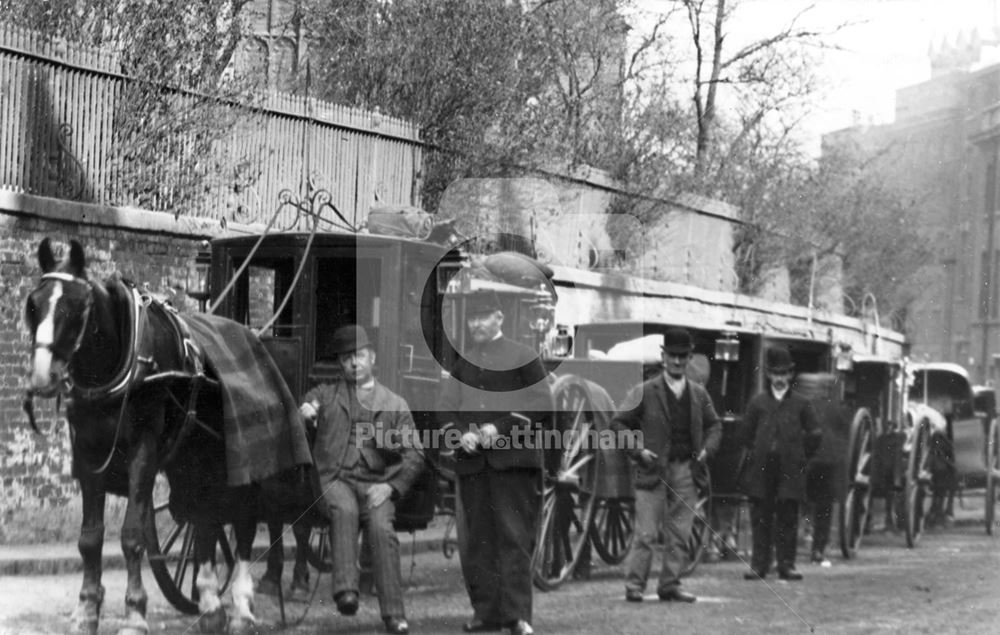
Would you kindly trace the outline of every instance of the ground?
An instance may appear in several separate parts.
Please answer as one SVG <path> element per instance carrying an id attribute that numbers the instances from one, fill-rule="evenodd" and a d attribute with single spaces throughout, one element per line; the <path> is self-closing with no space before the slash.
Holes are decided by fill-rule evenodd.
<path id="1" fill-rule="evenodd" d="M 930 531 L 916 549 L 906 549 L 904 537 L 888 533 L 867 537 L 857 559 L 848 562 L 834 556 L 832 568 L 800 563 L 805 579 L 802 583 L 743 581 L 744 564 L 733 562 L 703 564 L 683 586 L 700 597 L 694 605 L 665 604 L 657 601 L 651 584 L 646 603 L 624 603 L 620 570 L 599 566 L 590 580 L 569 582 L 555 592 L 535 594 L 535 626 L 537 633 L 730 633 L 775 635 L 785 633 L 996 633 L 1000 618 L 1000 539 L 986 536 L 981 525 Z M 408 613 L 413 633 L 461 633 L 461 623 L 470 616 L 457 559 L 446 559 L 437 551 L 402 559 Z M 76 573 L 62 576 L 12 576 L 0 578 L 0 633 L 64 633 L 79 590 L 80 576 Z M 363 598 L 362 609 L 355 618 L 340 617 L 331 608 L 328 576 L 322 576 L 312 604 L 288 604 L 287 621 L 301 623 L 281 629 L 278 605 L 269 598 L 258 595 L 257 608 L 264 632 L 307 633 L 380 633 L 381 623 L 375 598 Z M 197 632 L 193 618 L 179 614 L 164 601 L 148 572 L 144 579 L 150 596 L 150 624 L 154 632 L 173 634 Z M 123 615 L 124 572 L 114 569 L 105 573 L 107 593 L 101 633 L 114 633 Z M 262 574 L 262 562 L 254 570 Z"/>

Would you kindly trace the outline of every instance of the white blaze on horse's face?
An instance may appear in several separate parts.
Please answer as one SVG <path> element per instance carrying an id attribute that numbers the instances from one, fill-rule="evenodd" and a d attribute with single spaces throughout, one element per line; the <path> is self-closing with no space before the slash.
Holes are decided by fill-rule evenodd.
<path id="1" fill-rule="evenodd" d="M 55 343 L 55 332 L 56 310 L 59 299 L 62 295 L 62 283 L 56 280 L 51 286 L 51 292 L 45 306 L 44 313 L 35 328 L 34 339 L 34 351 L 31 378 L 31 389 L 42 393 L 52 391 L 59 380 L 63 369 L 54 367 L 53 358 L 53 347 Z"/>

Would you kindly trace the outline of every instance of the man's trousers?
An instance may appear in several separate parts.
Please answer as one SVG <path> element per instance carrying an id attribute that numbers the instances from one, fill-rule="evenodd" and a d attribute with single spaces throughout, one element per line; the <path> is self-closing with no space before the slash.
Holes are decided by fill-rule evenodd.
<path id="1" fill-rule="evenodd" d="M 359 528 L 363 528 L 371 545 L 373 554 L 373 574 L 382 617 L 405 618 L 402 592 L 398 536 L 393 526 L 395 507 L 390 499 L 373 509 L 367 509 L 367 490 L 376 483 L 343 479 L 338 479 L 330 484 L 323 494 L 331 510 L 332 555 L 333 561 L 333 591 L 334 597 L 343 592 L 359 590 L 358 546 Z"/>
<path id="2" fill-rule="evenodd" d="M 542 478 L 540 469 L 497 470 L 487 465 L 481 472 L 459 476 L 459 490 L 466 526 L 466 550 L 461 564 L 471 604 L 476 618 L 486 622 L 505 625 L 521 620 L 532 621 L 532 559 L 540 510 Z"/>
<path id="3" fill-rule="evenodd" d="M 751 497 L 751 518 L 753 533 L 753 550 L 751 565 L 756 572 L 763 574 L 769 571 L 774 551 L 777 557 L 777 567 L 779 571 L 794 569 L 796 556 L 799 501 L 794 499 L 778 499 L 778 492 L 781 476 L 780 461 L 777 455 L 769 455 L 764 470 L 765 496 L 761 498 Z"/>
<path id="4" fill-rule="evenodd" d="M 690 461 L 672 461 L 668 464 L 667 477 L 653 488 L 635 490 L 635 524 L 633 541 L 625 561 L 626 590 L 644 592 L 650 571 L 655 543 L 662 527 L 665 545 L 657 592 L 661 594 L 675 590 L 680 584 L 679 573 L 688 556 L 685 546 L 691 533 L 697 499 L 697 490 L 693 480 Z"/>

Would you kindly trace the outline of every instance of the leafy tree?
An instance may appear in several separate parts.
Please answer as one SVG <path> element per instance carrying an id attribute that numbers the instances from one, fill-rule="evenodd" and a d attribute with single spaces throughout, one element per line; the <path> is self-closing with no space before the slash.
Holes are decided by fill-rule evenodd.
<path id="1" fill-rule="evenodd" d="M 630 173 L 632 163 L 645 157 L 630 144 L 643 136 L 627 119 L 642 110 L 634 85 L 664 65 L 656 59 L 664 41 L 661 21 L 635 39 L 622 17 L 622 0 L 549 0 L 526 5 L 498 0 L 471 3 L 460 0 L 399 0 L 389 3 L 342 2 L 307 2 L 304 21 L 311 25 L 313 93 L 324 98 L 382 111 L 415 121 L 431 146 L 441 151 L 429 154 L 423 195 L 425 205 L 433 209 L 442 191 L 455 177 L 515 174 L 536 167 L 587 165 L 604 169 L 617 176 Z"/>
<path id="2" fill-rule="evenodd" d="M 804 225 L 808 225 L 810 243 L 815 254 L 839 254 L 843 260 L 845 296 L 850 299 L 849 311 L 860 312 L 869 293 L 878 299 L 881 317 L 898 329 L 905 329 L 907 309 L 921 291 L 924 265 L 933 260 L 935 242 L 921 222 L 923 211 L 940 188 L 939 178 L 932 173 L 910 174 L 904 179 L 900 173 L 901 157 L 907 150 L 904 146 L 889 144 L 865 153 L 847 145 L 832 145 L 827 147 L 814 176 L 803 191 L 810 199 L 803 207 Z M 797 264 L 803 264 L 801 255 Z"/>

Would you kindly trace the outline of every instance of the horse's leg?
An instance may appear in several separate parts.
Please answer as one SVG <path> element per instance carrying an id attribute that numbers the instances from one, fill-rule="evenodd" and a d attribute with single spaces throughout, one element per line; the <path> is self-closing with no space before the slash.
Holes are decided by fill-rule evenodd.
<path id="1" fill-rule="evenodd" d="M 152 492 L 157 468 L 155 457 L 156 444 L 153 434 L 141 417 L 130 417 L 137 427 L 133 429 L 134 437 L 128 464 L 128 502 L 121 532 L 121 544 L 127 572 L 126 605 L 125 623 L 119 631 L 119 635 L 134 635 L 148 633 L 148 625 L 146 621 L 147 597 L 141 578 L 141 568 L 145 551 L 144 527 L 152 510 Z"/>
<path id="2" fill-rule="evenodd" d="M 283 523 L 279 520 L 269 520 L 267 524 L 269 536 L 269 548 L 267 556 L 267 568 L 258 585 L 258 592 L 263 594 L 277 597 L 280 592 L 284 561 L 283 544 Z"/>
<path id="3" fill-rule="evenodd" d="M 75 632 L 96 635 L 104 596 L 104 588 L 101 584 L 102 570 L 102 553 L 104 534 L 104 512 L 106 496 L 101 479 L 91 476 L 85 476 L 80 479 L 83 513 L 78 546 L 83 562 L 83 582 L 79 596 L 79 603 L 73 615 Z"/>
<path id="4" fill-rule="evenodd" d="M 195 525 L 195 558 L 197 570 L 195 585 L 198 592 L 199 628 L 203 633 L 218 633 L 224 631 L 227 621 L 227 615 L 219 597 L 220 583 L 216 572 L 215 559 L 215 550 L 221 527 L 216 523 L 208 523 L 201 521 Z"/>
<path id="5" fill-rule="evenodd" d="M 253 632 L 257 621 L 253 613 L 253 582 L 250 572 L 250 568 L 253 542 L 256 531 L 256 521 L 249 509 L 242 507 L 233 522 L 233 527 L 236 540 L 236 561 L 232 581 L 233 616 L 230 625 L 230 633 L 237 633 Z"/>
<path id="6" fill-rule="evenodd" d="M 295 540 L 296 545 L 295 554 L 295 560 L 292 583 L 292 591 L 308 591 L 308 586 L 310 578 L 310 574 L 307 556 L 308 554 L 310 536 L 312 529 L 304 519 L 300 519 L 299 521 L 292 524 L 292 530 Z"/>

